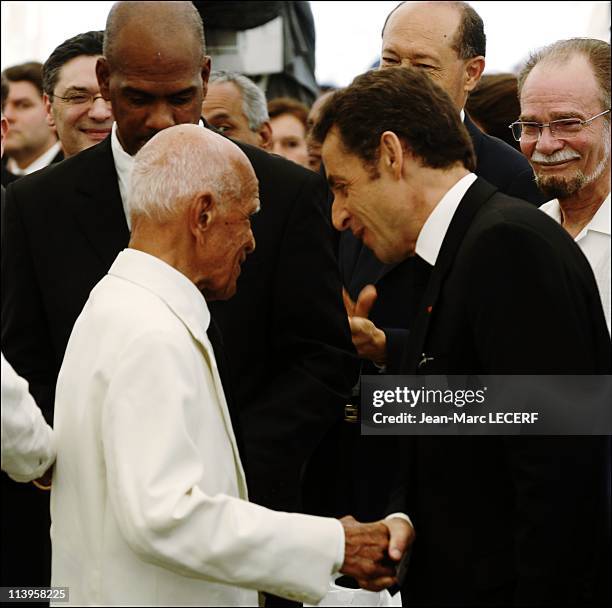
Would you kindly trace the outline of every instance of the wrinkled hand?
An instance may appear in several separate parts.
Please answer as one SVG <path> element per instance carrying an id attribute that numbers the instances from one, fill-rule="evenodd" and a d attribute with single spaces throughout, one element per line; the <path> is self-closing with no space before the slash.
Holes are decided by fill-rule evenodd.
<path id="1" fill-rule="evenodd" d="M 377 292 L 374 285 L 366 285 L 359 294 L 356 302 L 353 301 L 347 291 L 343 288 L 343 297 L 345 308 L 348 314 L 353 343 L 360 357 L 368 359 L 382 366 L 386 361 L 386 337 L 383 331 L 376 327 L 373 322 L 368 319 L 369 313 L 377 298 Z"/>
<path id="2" fill-rule="evenodd" d="M 362 588 L 373 591 L 377 591 L 387 588 L 395 583 L 395 563 L 399 559 L 389 557 L 389 541 L 393 529 L 394 555 L 396 555 L 403 538 L 399 528 L 394 524 L 390 527 L 386 522 L 360 523 L 351 516 L 346 516 L 339 520 L 344 527 L 345 537 L 345 557 L 340 572 L 355 579 Z"/>

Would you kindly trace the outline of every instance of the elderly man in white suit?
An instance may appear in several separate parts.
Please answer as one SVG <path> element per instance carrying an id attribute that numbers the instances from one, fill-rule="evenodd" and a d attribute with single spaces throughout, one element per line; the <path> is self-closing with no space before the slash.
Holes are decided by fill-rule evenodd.
<path id="1" fill-rule="evenodd" d="M 258 210 L 258 182 L 246 156 L 230 141 L 196 125 L 181 125 L 159 132 L 136 156 L 129 204 L 133 229 L 129 248 L 120 253 L 106 277 L 94 288 L 72 332 L 58 381 L 54 423 L 59 448 L 52 489 L 52 585 L 70 588 L 70 603 L 85 605 L 98 604 L 234 606 L 258 605 L 255 589 L 314 604 L 325 594 L 332 571 L 341 570 L 372 590 L 394 583 L 394 565 L 411 539 L 412 528 L 401 518 L 369 524 L 272 511 L 248 502 L 244 474 L 213 350 L 206 334 L 210 321 L 206 300 L 232 297 L 242 262 L 255 246 L 248 217 Z"/>

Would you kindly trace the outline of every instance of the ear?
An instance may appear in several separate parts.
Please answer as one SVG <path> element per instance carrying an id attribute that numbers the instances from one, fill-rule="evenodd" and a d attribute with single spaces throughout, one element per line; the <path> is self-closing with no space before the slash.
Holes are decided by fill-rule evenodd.
<path id="1" fill-rule="evenodd" d="M 1 129 L 0 152 L 0 157 L 4 156 L 3 155 L 4 149 L 4 142 L 8 129 L 8 121 L 3 115 L 1 118 Z"/>
<path id="2" fill-rule="evenodd" d="M 202 237 L 210 228 L 216 214 L 216 204 L 212 193 L 206 192 L 194 199 L 190 207 L 188 215 L 189 229 L 198 242 Z"/>
<path id="3" fill-rule="evenodd" d="M 43 103 L 45 107 L 46 113 L 46 120 L 48 125 L 53 128 L 56 126 L 55 123 L 50 100 L 49 96 L 45 92 L 43 95 Z"/>
<path id="4" fill-rule="evenodd" d="M 110 101 L 110 91 L 109 87 L 110 75 L 110 67 L 106 58 L 104 57 L 99 57 L 96 63 L 96 74 L 101 94 L 105 100 Z"/>
<path id="5" fill-rule="evenodd" d="M 201 74 L 203 86 L 203 95 L 202 99 L 204 100 L 206 98 L 208 86 L 208 83 L 211 71 L 211 60 L 210 56 L 205 56 L 203 60 L 201 70 Z"/>
<path id="6" fill-rule="evenodd" d="M 259 147 L 265 150 L 270 150 L 272 146 L 272 130 L 271 125 L 269 121 L 265 121 L 260 127 L 257 133 L 259 141 Z"/>
<path id="7" fill-rule="evenodd" d="M 466 61 L 465 70 L 465 74 L 464 91 L 471 92 L 478 84 L 485 68 L 485 58 L 482 56 L 477 56 Z"/>
<path id="8" fill-rule="evenodd" d="M 389 171 L 395 179 L 401 178 L 405 153 L 401 142 L 395 133 L 391 131 L 386 131 L 381 135 L 379 144 L 380 150 L 379 167 L 384 171 Z"/>

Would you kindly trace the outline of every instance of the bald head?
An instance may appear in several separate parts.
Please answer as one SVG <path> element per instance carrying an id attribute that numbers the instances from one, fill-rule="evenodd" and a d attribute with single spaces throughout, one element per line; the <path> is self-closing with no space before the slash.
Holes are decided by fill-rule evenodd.
<path id="1" fill-rule="evenodd" d="M 107 18 L 104 45 L 104 55 L 114 68 L 120 68 L 121 62 L 120 43 L 132 42 L 138 44 L 150 39 L 162 42 L 169 40 L 184 40 L 197 61 L 201 61 L 205 55 L 204 29 L 200 15 L 192 2 L 179 2 L 125 1 L 114 4 Z"/>
<path id="2" fill-rule="evenodd" d="M 235 293 L 241 264 L 256 247 L 250 224 L 250 216 L 259 209 L 258 184 L 253 168 L 244 153 L 231 141 L 202 127 L 186 124 L 167 128 L 152 138 L 136 155 L 128 204 L 132 220 L 132 234 L 129 246 L 159 258 L 183 274 L 196 285 L 208 300 L 227 299 Z"/>
<path id="3" fill-rule="evenodd" d="M 256 192 L 257 182 L 253 169 L 244 153 L 231 141 L 209 130 L 196 125 L 185 124 L 165 129 L 152 138 L 135 157 L 128 208 L 132 215 L 142 215 L 154 220 L 162 222 L 179 214 L 192 199 L 206 190 L 223 206 L 229 201 L 240 198 L 249 188 Z"/>
<path id="4" fill-rule="evenodd" d="M 459 1 L 436 2 L 426 1 L 424 2 L 400 2 L 388 15 L 383 25 L 382 36 L 384 37 L 386 26 L 392 19 L 406 15 L 415 9 L 419 11 L 441 10 L 442 14 L 436 14 L 434 18 L 451 19 L 450 30 L 443 34 L 444 38 L 449 40 L 451 46 L 457 53 L 460 58 L 467 59 L 480 55 L 484 57 L 486 52 L 486 40 L 483 21 L 478 14 L 467 2 Z"/>
<path id="5" fill-rule="evenodd" d="M 484 57 L 486 43 L 482 20 L 470 6 L 463 2 L 404 2 L 389 15 L 383 31 L 383 40 L 381 58 L 381 67 L 407 66 L 417 68 L 425 73 L 449 94 L 459 109 L 463 108 L 468 95 L 476 86 L 484 69 L 485 62 Z"/>
<path id="6" fill-rule="evenodd" d="M 203 27 L 197 10 L 190 2 L 122 2 L 114 5 L 108 18 L 104 50 L 106 55 L 97 61 L 96 72 L 102 96 L 111 102 L 116 123 L 119 142 L 128 154 L 133 155 L 158 132 L 174 125 L 199 122 L 210 71 L 210 58 L 204 55 Z"/>

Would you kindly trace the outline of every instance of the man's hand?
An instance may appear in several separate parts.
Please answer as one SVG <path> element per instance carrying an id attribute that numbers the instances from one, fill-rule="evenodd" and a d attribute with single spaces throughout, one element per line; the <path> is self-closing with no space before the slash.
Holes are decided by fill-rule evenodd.
<path id="1" fill-rule="evenodd" d="M 388 528 L 390 536 L 388 552 L 390 558 L 395 562 L 399 562 L 405 553 L 410 547 L 414 541 L 415 535 L 414 529 L 408 521 L 399 517 L 393 517 L 382 521 Z"/>
<path id="2" fill-rule="evenodd" d="M 340 572 L 355 579 L 362 588 L 373 591 L 377 591 L 387 588 L 395 583 L 395 564 L 396 558 L 389 559 L 389 542 L 391 537 L 394 543 L 393 547 L 395 556 L 404 542 L 404 534 L 397 525 L 393 519 L 388 522 L 382 521 L 364 524 L 357 522 L 351 515 L 339 519 L 344 528 L 345 536 L 345 558 Z"/>
<path id="3" fill-rule="evenodd" d="M 53 472 L 54 468 L 53 464 L 41 477 L 37 479 L 31 482 L 39 489 L 44 490 L 51 490 Z"/>
<path id="4" fill-rule="evenodd" d="M 370 311 L 377 298 L 377 293 L 374 285 L 368 285 L 363 288 L 355 303 L 351 298 L 347 291 L 343 288 L 343 298 L 349 321 L 353 343 L 360 357 L 368 359 L 380 365 L 386 363 L 386 337 L 383 331 L 376 327 L 368 318 Z"/>

